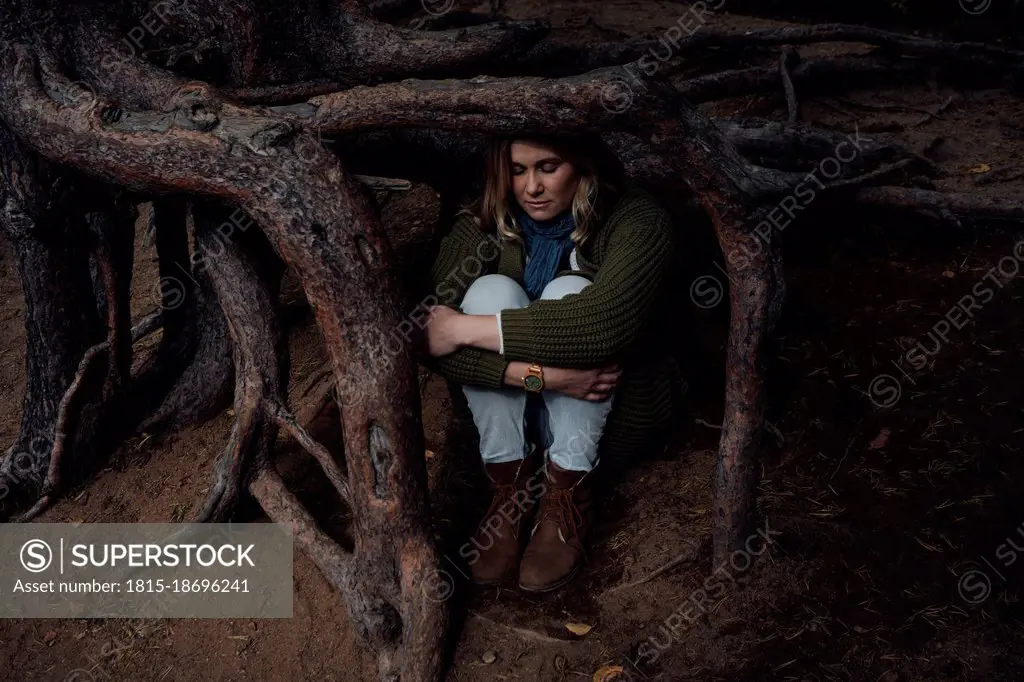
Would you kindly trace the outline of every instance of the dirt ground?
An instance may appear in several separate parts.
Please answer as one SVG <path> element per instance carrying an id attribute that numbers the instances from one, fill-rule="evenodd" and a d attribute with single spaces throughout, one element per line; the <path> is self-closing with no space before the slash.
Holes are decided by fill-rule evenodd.
<path id="1" fill-rule="evenodd" d="M 952 228 L 912 216 L 838 210 L 822 199 L 784 232 L 788 293 L 785 310 L 771 348 L 764 465 L 759 502 L 772 543 L 721 568 L 710 562 L 710 491 L 720 423 L 727 297 L 690 298 L 692 282 L 726 286 L 707 225 L 680 212 L 679 306 L 665 313 L 666 332 L 685 335 L 679 358 L 688 371 L 686 398 L 665 451 L 623 467 L 596 520 L 588 566 L 574 583 L 556 596 L 528 597 L 505 590 L 473 591 L 459 576 L 459 562 L 449 562 L 458 614 L 464 614 L 448 680 L 588 680 L 622 665 L 633 679 L 716 681 L 782 680 L 884 682 L 1024 680 L 1024 629 L 1019 594 L 1023 574 L 1014 545 L 1024 548 L 1024 511 L 1017 482 L 1024 480 L 1024 425 L 1020 397 L 1024 289 L 1016 277 L 1024 252 L 1024 230 Z M 295 553 L 294 618 L 278 620 L 0 620 L 0 680 L 375 680 L 376 660 L 356 643 L 343 602 L 305 556 Z M 965 91 L 926 84 L 804 99 L 803 118 L 843 132 L 893 136 L 943 168 L 938 188 L 1021 198 L 1024 177 L 1013 177 L 1024 156 L 1024 103 L 1001 90 Z M 119 448 L 103 471 L 44 514 L 42 522 L 148 522 L 188 520 L 205 496 L 214 459 L 226 441 L 233 417 L 227 412 L 199 427 L 164 437 L 139 437 Z M 644 0 L 552 3 L 510 0 L 505 8 L 514 17 L 541 16 L 564 30 L 605 38 L 664 30 L 680 16 L 679 4 Z M 24 386 L 22 296 L 11 249 L 2 243 L 0 287 L 0 443 L 15 438 Z M 449 427 L 450 399 L 443 381 L 424 375 L 423 394 L 427 447 L 440 451 L 459 437 Z M 293 386 L 319 367 L 324 355 L 309 314 L 298 316 L 291 331 Z M 432 192 L 420 187 L 389 202 L 384 215 L 392 231 L 436 215 Z M 961 298 L 987 286 L 993 294 L 961 329 L 953 328 L 935 350 L 935 326 Z M 155 251 L 140 240 L 132 312 L 141 315 L 154 307 Z M 781 97 L 748 97 L 708 107 L 716 115 L 779 117 L 785 111 Z M 448 532 L 469 526 L 478 502 L 441 503 L 440 526 Z M 750 28 L 778 23 L 726 14 L 713 18 L 718 25 Z M 284 446 L 280 457 L 293 478 L 305 471 L 301 457 Z M 902 357 L 917 344 L 928 351 L 926 365 L 917 370 Z M 856 51 L 857 45 L 800 48 L 801 55 Z M 943 114 L 919 124 L 925 109 L 952 98 Z"/>

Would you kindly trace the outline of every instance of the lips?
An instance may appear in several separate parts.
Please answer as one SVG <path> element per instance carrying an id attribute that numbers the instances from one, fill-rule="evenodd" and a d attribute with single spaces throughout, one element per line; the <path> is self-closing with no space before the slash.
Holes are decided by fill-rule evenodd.
<path id="1" fill-rule="evenodd" d="M 551 202 L 547 201 L 541 202 L 531 202 L 527 201 L 526 204 L 531 207 L 535 208 L 539 208 L 547 205 Z"/>

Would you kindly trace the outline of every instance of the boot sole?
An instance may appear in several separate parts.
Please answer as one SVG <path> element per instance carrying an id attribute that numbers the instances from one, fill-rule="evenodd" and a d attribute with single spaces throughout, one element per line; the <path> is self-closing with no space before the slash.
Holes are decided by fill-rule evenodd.
<path id="1" fill-rule="evenodd" d="M 534 587 L 526 586 L 519 582 L 519 588 L 526 592 L 535 594 L 551 592 L 563 587 L 574 579 L 580 570 L 580 565 L 578 564 L 571 572 L 557 582 L 543 587 Z"/>

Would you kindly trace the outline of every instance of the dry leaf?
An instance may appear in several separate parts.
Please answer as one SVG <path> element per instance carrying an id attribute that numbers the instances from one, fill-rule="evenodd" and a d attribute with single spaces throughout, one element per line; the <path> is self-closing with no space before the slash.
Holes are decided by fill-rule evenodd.
<path id="1" fill-rule="evenodd" d="M 577 623 L 571 622 L 565 624 L 566 629 L 579 636 L 583 636 L 590 632 L 592 628 L 592 626 L 582 623 Z"/>
<path id="2" fill-rule="evenodd" d="M 434 458 L 435 454 L 434 451 L 428 449 L 426 450 L 425 451 L 425 459 L 429 460 Z"/>
<path id="3" fill-rule="evenodd" d="M 604 666 L 596 671 L 593 677 L 593 682 L 610 682 L 619 676 L 624 670 L 622 666 L 614 665 L 616 666 Z"/>
<path id="4" fill-rule="evenodd" d="M 887 428 L 883 428 L 875 438 L 875 439 L 870 442 L 868 449 L 872 450 L 876 450 L 884 447 L 887 441 L 891 431 Z"/>
<path id="5" fill-rule="evenodd" d="M 949 278 L 953 278 L 955 277 L 955 273 L 950 270 L 946 270 L 941 273 L 943 277 Z"/>
<path id="6" fill-rule="evenodd" d="M 968 173 L 973 174 L 979 174 L 986 173 L 992 171 L 991 166 L 985 163 L 981 164 L 973 167 L 968 170 Z"/>

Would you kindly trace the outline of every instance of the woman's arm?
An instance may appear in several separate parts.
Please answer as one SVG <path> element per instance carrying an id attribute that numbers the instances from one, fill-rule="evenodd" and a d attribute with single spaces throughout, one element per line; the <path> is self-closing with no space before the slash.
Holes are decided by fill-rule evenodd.
<path id="1" fill-rule="evenodd" d="M 463 215 L 459 217 L 452 229 L 442 240 L 439 251 L 431 270 L 431 285 L 438 302 L 448 306 L 456 306 L 462 299 L 471 283 L 478 277 L 488 272 L 497 261 L 498 245 L 479 228 L 470 216 Z M 498 353 L 462 345 L 456 350 L 440 357 L 434 357 L 424 361 L 430 369 L 457 383 L 496 388 L 503 386 L 508 361 Z M 433 344 L 430 327 L 428 322 L 428 340 Z M 466 272 L 476 272 L 473 277 Z"/>
<path id="2" fill-rule="evenodd" d="M 444 371 L 438 371 L 448 378 L 461 384 L 470 384 L 494 388 L 504 385 L 523 389 L 523 379 L 531 363 L 520 361 L 508 361 L 502 356 L 492 351 L 467 347 L 440 358 L 434 358 L 427 362 L 428 366 L 443 364 Z M 606 400 L 616 387 L 621 376 L 621 369 L 617 364 L 591 369 L 579 369 L 552 367 L 542 367 L 545 388 L 581 399 L 593 401 Z"/>
<path id="3" fill-rule="evenodd" d="M 430 310 L 430 314 L 426 327 L 426 332 L 430 354 L 434 356 L 444 356 L 465 347 L 469 347 L 496 352 L 500 352 L 500 343 L 496 315 L 474 315 L 464 314 L 446 306 L 435 306 Z"/>
<path id="4" fill-rule="evenodd" d="M 543 367 L 543 373 L 545 389 L 555 391 L 581 399 L 591 401 L 602 401 L 607 399 L 615 389 L 621 376 L 621 369 L 617 364 L 601 368 L 589 369 L 575 369 L 551 367 Z M 526 373 L 530 363 L 514 361 L 508 364 L 505 375 L 505 384 L 512 386 L 523 387 L 522 378 Z"/>

